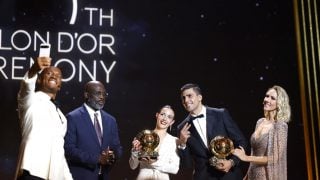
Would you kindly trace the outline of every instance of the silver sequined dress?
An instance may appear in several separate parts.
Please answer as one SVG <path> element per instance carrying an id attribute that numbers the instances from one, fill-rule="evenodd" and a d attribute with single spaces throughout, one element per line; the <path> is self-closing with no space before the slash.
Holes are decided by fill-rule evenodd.
<path id="1" fill-rule="evenodd" d="M 269 132 L 264 134 L 257 138 L 253 134 L 251 137 L 251 155 L 256 156 L 268 156 L 268 165 L 261 165 L 250 163 L 248 171 L 248 180 L 287 180 L 287 141 L 288 127 L 287 123 L 281 121 L 279 122 L 275 122 Z M 260 123 L 265 119 L 263 117 L 257 121 L 256 128 L 258 127 Z"/>

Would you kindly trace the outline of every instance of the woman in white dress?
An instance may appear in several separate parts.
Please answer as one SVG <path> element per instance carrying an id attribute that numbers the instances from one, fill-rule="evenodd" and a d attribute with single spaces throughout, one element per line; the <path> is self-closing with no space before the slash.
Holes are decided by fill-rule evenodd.
<path id="1" fill-rule="evenodd" d="M 177 153 L 177 144 L 178 138 L 175 137 L 167 133 L 167 129 L 174 123 L 174 112 L 172 108 L 168 105 L 161 107 L 160 112 L 157 112 L 155 116 L 156 118 L 156 126 L 153 132 L 157 133 L 160 139 L 160 143 L 156 149 L 159 155 L 157 159 L 143 158 L 142 157 L 139 161 L 138 154 L 141 149 L 141 145 L 139 141 L 135 138 L 132 142 L 132 146 L 131 155 L 129 162 L 131 169 L 136 169 L 140 165 L 140 170 L 138 175 L 137 180 L 169 180 L 169 173 L 173 174 L 177 174 L 179 169 L 179 165 L 180 159 Z"/>

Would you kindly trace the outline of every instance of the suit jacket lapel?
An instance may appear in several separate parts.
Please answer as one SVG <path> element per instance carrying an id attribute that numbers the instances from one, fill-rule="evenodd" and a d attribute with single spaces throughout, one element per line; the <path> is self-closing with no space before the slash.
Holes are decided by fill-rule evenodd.
<path id="1" fill-rule="evenodd" d="M 81 111 L 84 122 L 87 125 L 84 127 L 88 127 L 88 130 L 90 133 L 94 138 L 97 144 L 100 146 L 100 145 L 95 129 L 91 119 L 89 113 L 83 104 L 83 109 Z"/>
<path id="2" fill-rule="evenodd" d="M 207 114 L 206 112 L 207 118 L 207 137 L 209 145 L 210 145 L 210 141 L 216 136 L 215 128 L 218 128 L 213 126 L 215 126 L 216 117 L 209 111 L 211 110 L 207 108 Z"/>
<path id="3" fill-rule="evenodd" d="M 199 133 L 195 127 L 193 123 L 194 122 L 190 122 L 191 124 L 190 131 L 195 138 L 199 140 L 200 144 L 204 147 L 203 148 L 207 149 L 207 147 L 204 143 Z M 190 119 L 190 115 L 189 118 L 187 119 Z"/>

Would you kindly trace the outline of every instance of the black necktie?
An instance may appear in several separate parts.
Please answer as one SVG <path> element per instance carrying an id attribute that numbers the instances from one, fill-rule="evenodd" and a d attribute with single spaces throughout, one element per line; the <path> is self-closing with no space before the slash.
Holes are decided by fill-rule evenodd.
<path id="1" fill-rule="evenodd" d="M 190 122 L 191 122 L 196 119 L 199 118 L 203 118 L 204 116 L 205 115 L 201 114 L 197 116 L 190 116 L 189 121 Z"/>

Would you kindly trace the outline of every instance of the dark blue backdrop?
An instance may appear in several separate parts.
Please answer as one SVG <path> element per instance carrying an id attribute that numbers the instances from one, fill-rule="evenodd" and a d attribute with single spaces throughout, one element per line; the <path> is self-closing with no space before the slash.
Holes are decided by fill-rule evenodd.
<path id="1" fill-rule="evenodd" d="M 180 102 L 179 87 L 188 82 L 198 83 L 204 91 L 204 103 L 211 106 L 228 108 L 232 116 L 236 120 L 248 139 L 253 131 L 257 119 L 262 116 L 262 101 L 266 89 L 275 84 L 281 85 L 287 90 L 290 97 L 293 112 L 292 121 L 289 125 L 288 154 L 288 179 L 306 179 L 304 143 L 301 118 L 294 30 L 292 1 L 264 0 L 254 0 L 240 1 L 236 0 L 170 1 L 156 1 L 138 0 L 134 1 L 70 0 L 54 0 L 50 1 L 34 0 L 0 0 L 0 80 L 1 88 L 0 167 L 0 179 L 12 179 L 20 139 L 18 121 L 16 110 L 16 94 L 19 88 L 19 80 L 28 68 L 32 58 L 36 57 L 40 41 L 47 40 L 52 44 L 52 61 L 62 68 L 66 79 L 58 98 L 62 105 L 62 110 L 66 113 L 82 103 L 82 89 L 85 82 L 94 78 L 104 82 L 109 93 L 105 109 L 117 118 L 120 130 L 121 140 L 125 150 L 124 156 L 113 169 L 111 175 L 112 179 L 134 179 L 138 171 L 129 170 L 128 160 L 132 138 L 143 128 L 154 128 L 154 115 L 158 108 L 166 104 L 172 105 L 176 112 L 176 121 L 181 121 L 186 115 Z M 190 177 L 190 172 L 182 172 L 173 179 L 184 179 Z M 72 12 L 76 13 L 75 22 L 71 22 Z M 245 173 L 247 166 L 244 162 L 243 170 Z M 73 6 L 77 3 L 77 9 Z"/>

